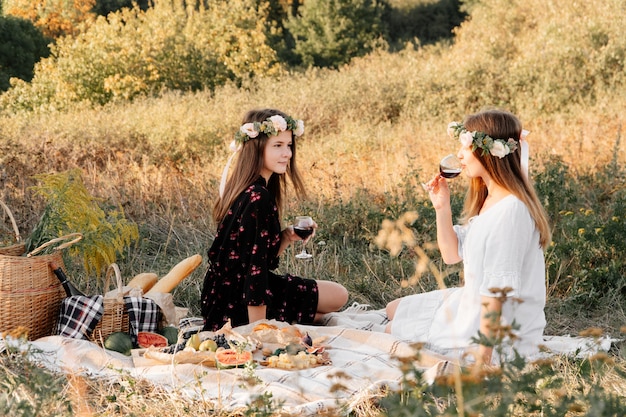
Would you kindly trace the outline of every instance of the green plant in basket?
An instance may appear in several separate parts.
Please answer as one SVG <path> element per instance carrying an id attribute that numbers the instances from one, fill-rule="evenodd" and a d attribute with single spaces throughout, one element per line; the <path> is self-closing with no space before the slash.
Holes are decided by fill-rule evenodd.
<path id="1" fill-rule="evenodd" d="M 126 219 L 122 210 L 106 210 L 100 207 L 101 201 L 90 194 L 83 183 L 80 170 L 74 169 L 59 173 L 35 175 L 40 184 L 32 187 L 37 195 L 42 196 L 47 202 L 42 215 L 26 242 L 26 250 L 29 252 L 52 239 L 73 233 L 81 233 L 83 237 L 81 241 L 69 248 L 69 254 L 81 258 L 87 274 L 94 273 L 99 276 L 109 264 L 116 262 L 116 257 L 134 241 L 138 239 L 138 228 L 136 224 Z"/>

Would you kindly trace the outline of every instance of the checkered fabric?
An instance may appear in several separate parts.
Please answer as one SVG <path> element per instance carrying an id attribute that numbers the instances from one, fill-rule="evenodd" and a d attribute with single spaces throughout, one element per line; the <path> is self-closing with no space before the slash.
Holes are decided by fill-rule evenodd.
<path id="1" fill-rule="evenodd" d="M 94 296 L 74 296 L 63 299 L 56 334 L 67 337 L 89 340 L 93 331 L 103 316 L 104 311 L 102 294 Z M 137 333 L 142 332 L 157 332 L 162 316 L 161 308 L 152 300 L 147 298 L 126 296 L 124 299 L 129 321 L 129 332 L 135 345 L 137 341 Z"/>
<path id="2" fill-rule="evenodd" d="M 161 311 L 159 306 L 152 300 L 147 298 L 126 296 L 124 298 L 129 320 L 129 331 L 134 344 L 136 345 L 137 339 L 137 334 L 140 332 L 157 332 L 159 324 L 161 320 Z"/>
<path id="3" fill-rule="evenodd" d="M 103 314 L 103 295 L 90 296 L 92 297 L 82 296 L 74 296 L 68 297 L 62 300 L 57 328 L 57 334 L 67 337 L 82 339 L 88 339 L 96 326 L 101 319 Z"/>

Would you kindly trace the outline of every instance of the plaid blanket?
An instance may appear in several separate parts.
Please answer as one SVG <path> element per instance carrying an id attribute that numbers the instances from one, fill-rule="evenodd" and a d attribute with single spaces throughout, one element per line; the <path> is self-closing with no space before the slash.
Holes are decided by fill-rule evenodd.
<path id="1" fill-rule="evenodd" d="M 60 311 L 56 334 L 66 337 L 89 340 L 93 331 L 103 316 L 104 310 L 102 294 L 94 296 L 74 296 L 63 299 Z M 153 300 L 141 297 L 124 296 L 126 310 L 128 313 L 130 334 L 135 344 L 138 332 L 156 332 L 161 321 L 161 311 L 159 307 Z"/>

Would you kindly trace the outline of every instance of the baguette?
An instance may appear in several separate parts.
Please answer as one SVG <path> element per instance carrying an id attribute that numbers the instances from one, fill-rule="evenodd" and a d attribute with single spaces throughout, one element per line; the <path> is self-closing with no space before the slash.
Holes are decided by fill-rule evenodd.
<path id="1" fill-rule="evenodd" d="M 191 274 L 202 262 L 202 255 L 197 254 L 183 260 L 176 265 L 151 288 L 146 294 L 146 295 L 159 292 L 164 293 L 169 293 L 185 278 Z"/>
<path id="2" fill-rule="evenodd" d="M 143 273 L 139 273 L 129 281 L 126 285 L 132 288 L 141 288 L 144 294 L 150 290 L 158 281 L 158 275 L 154 273 L 147 272 Z"/>

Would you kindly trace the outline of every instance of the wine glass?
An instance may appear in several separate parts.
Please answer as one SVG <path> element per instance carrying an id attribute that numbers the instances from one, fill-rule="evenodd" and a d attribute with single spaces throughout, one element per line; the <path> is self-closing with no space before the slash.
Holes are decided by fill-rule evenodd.
<path id="1" fill-rule="evenodd" d="M 453 154 L 445 156 L 440 162 L 439 167 L 441 177 L 449 179 L 457 177 L 461 173 L 462 169 L 461 161 Z"/>
<path id="2" fill-rule="evenodd" d="M 447 179 L 451 179 L 457 177 L 461 173 L 462 169 L 462 165 L 460 160 L 453 154 L 449 154 L 443 158 L 440 162 L 439 167 L 439 176 Z M 432 187 L 425 183 L 422 183 L 422 187 L 427 191 L 432 191 Z"/>
<path id="3" fill-rule="evenodd" d="M 305 248 L 306 244 L 306 239 L 311 236 L 314 230 L 313 227 L 313 219 L 309 216 L 297 216 L 296 221 L 294 225 L 294 231 L 297 235 L 303 239 L 302 244 L 302 251 L 296 255 L 296 258 L 301 259 L 308 259 L 312 257 L 312 255 L 307 253 Z"/>

